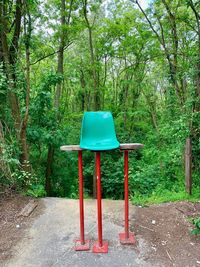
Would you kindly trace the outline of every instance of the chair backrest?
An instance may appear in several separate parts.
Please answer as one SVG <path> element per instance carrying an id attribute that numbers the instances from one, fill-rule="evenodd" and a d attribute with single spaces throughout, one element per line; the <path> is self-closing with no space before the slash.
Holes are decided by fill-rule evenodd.
<path id="1" fill-rule="evenodd" d="M 119 143 L 116 137 L 114 123 L 112 114 L 109 112 L 97 111 L 99 112 L 85 112 L 83 118 L 81 131 L 80 146 L 81 148 L 86 149 L 97 151 L 102 150 L 107 150 L 114 149 L 119 147 Z"/>

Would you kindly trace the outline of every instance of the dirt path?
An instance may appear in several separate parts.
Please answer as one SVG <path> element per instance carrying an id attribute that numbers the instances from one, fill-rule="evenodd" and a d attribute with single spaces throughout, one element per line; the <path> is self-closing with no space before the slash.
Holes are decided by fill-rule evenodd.
<path id="1" fill-rule="evenodd" d="M 149 249 L 148 253 L 144 254 L 143 259 L 151 263 L 158 262 L 160 266 L 167 267 L 175 266 L 178 267 L 200 267 L 200 236 L 195 236 L 190 233 L 190 231 L 193 227 L 188 218 L 193 217 L 200 217 L 200 202 L 195 203 L 183 201 L 185 202 L 168 203 L 142 208 L 136 208 L 134 225 L 134 229 L 137 239 L 143 238 L 145 241 Z"/>
<path id="2" fill-rule="evenodd" d="M 25 229 L 29 229 L 29 228 L 34 220 L 42 211 L 42 207 L 41 202 L 33 213 L 28 217 L 19 216 L 22 210 L 32 199 L 29 197 L 20 195 L 9 191 L 8 193 L 3 195 L 0 199 L 0 266 L 2 266 L 4 261 L 12 257 L 13 253 L 12 249 L 15 244 L 24 237 Z M 37 204 L 39 201 L 38 199 L 33 199 Z"/>
<path id="3" fill-rule="evenodd" d="M 130 221 L 131 229 L 135 231 L 137 242 L 136 246 L 121 246 L 118 240 L 118 233 L 123 231 L 123 213 L 124 201 L 103 200 L 103 235 L 105 239 L 109 241 L 109 254 L 94 254 L 91 252 L 75 252 L 73 249 L 74 240 L 79 236 L 79 214 L 78 201 L 74 200 L 55 198 L 45 198 L 38 201 L 38 206 L 29 219 L 25 219 L 20 222 L 15 220 L 13 227 L 20 226 L 15 235 L 16 241 L 22 239 L 13 246 L 8 247 L 7 254 L 10 253 L 11 257 L 3 260 L 1 266 L 6 267 L 66 267 L 71 266 L 76 267 L 97 267 L 121 267 L 125 266 L 140 267 L 169 267 L 173 266 L 178 267 L 200 267 L 200 237 L 193 236 L 188 232 L 192 225 L 187 221 L 187 216 L 200 216 L 200 203 L 195 203 L 183 202 L 162 204 L 144 208 L 130 206 Z M 96 209 L 96 200 L 85 200 L 85 225 L 86 237 L 92 241 L 97 240 Z M 24 198 L 18 206 L 21 208 L 25 203 Z M 7 230 L 8 241 L 9 239 L 9 234 Z"/>

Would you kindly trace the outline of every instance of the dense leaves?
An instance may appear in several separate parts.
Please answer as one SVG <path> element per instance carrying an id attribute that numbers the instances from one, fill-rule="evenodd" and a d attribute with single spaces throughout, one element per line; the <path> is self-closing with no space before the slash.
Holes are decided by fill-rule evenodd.
<path id="1" fill-rule="evenodd" d="M 0 73 L 0 172 L 1 184 L 5 187 L 9 186 L 36 197 L 46 195 L 78 198 L 77 153 L 62 153 L 59 148 L 62 144 L 78 144 L 83 112 L 87 110 L 110 110 L 114 116 L 117 135 L 120 142 L 139 142 L 145 144 L 144 149 L 130 153 L 129 165 L 130 193 L 135 200 L 154 196 L 180 194 L 184 191 L 184 157 L 185 141 L 189 136 L 192 141 L 192 164 L 193 186 L 197 193 L 200 186 L 200 33 L 199 13 L 200 6 L 198 1 L 179 1 L 159 0 L 151 1 L 149 8 L 144 8 L 139 1 L 92 1 L 61 0 L 57 1 L 17 1 L 13 5 L 8 1 L 3 1 L 0 5 L 1 10 Z M 103 197 L 123 199 L 123 154 L 118 151 L 102 153 L 102 181 Z M 94 152 L 83 152 L 85 193 L 89 197 L 93 192 Z"/>

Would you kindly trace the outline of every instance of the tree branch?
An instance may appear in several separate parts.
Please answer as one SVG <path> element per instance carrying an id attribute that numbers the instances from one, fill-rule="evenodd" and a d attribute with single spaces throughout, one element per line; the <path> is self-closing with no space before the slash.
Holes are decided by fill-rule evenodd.
<path id="1" fill-rule="evenodd" d="M 162 40 L 159 35 L 158 33 L 154 28 L 152 24 L 147 15 L 137 0 L 136 1 L 132 0 L 130 0 L 132 3 L 137 4 L 137 5 L 142 13 L 145 17 L 147 21 L 148 22 L 150 27 L 154 33 L 157 37 L 161 45 L 163 45 Z"/>
<path id="2" fill-rule="evenodd" d="M 30 63 L 30 65 L 34 65 L 43 60 L 60 52 L 60 49 L 59 49 L 55 51 L 40 58 L 35 61 L 36 62 Z M 65 46 L 63 50 L 65 50 L 74 42 L 71 42 L 69 43 Z"/>

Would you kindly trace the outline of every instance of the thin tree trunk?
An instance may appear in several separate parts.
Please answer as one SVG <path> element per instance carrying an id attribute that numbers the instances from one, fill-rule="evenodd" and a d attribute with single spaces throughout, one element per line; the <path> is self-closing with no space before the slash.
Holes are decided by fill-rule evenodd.
<path id="1" fill-rule="evenodd" d="M 93 43 L 92 28 L 88 19 L 87 12 L 87 0 L 83 0 L 84 4 L 83 11 L 86 24 L 88 29 L 89 39 L 89 44 L 91 63 L 92 72 L 93 84 L 93 110 L 96 111 L 100 109 L 100 95 L 99 90 L 98 77 L 97 73 L 95 56 L 94 51 Z M 95 198 L 97 197 L 96 188 L 96 171 L 94 166 L 93 177 L 93 198 Z"/>
<path id="2" fill-rule="evenodd" d="M 81 68 L 80 73 L 80 82 L 82 90 L 81 95 L 81 111 L 84 111 L 85 107 L 86 91 L 86 84 L 83 70 Z"/>
<path id="3" fill-rule="evenodd" d="M 100 98 L 99 87 L 97 69 L 95 56 L 93 43 L 92 28 L 88 19 L 87 12 L 87 0 L 84 0 L 84 4 L 83 11 L 86 24 L 88 29 L 89 39 L 89 44 L 91 63 L 92 72 L 93 84 L 93 110 L 96 111 L 100 109 Z"/>
<path id="4" fill-rule="evenodd" d="M 188 3 L 195 16 L 197 27 L 197 46 L 198 44 L 196 68 L 194 78 L 195 94 L 193 108 L 192 112 L 194 113 L 194 118 L 196 117 L 195 114 L 196 113 L 200 112 L 200 14 L 198 9 L 193 0 L 189 0 Z M 197 119 L 191 119 L 190 124 L 190 137 L 191 143 L 198 146 L 198 140 L 200 139 L 200 135 L 199 122 Z M 199 154 L 200 150 L 198 149 L 197 151 L 193 153 L 193 159 L 192 157 L 193 162 L 191 171 L 192 173 L 192 169 L 198 169 L 200 165 L 199 164 Z"/>
<path id="5" fill-rule="evenodd" d="M 27 141 L 26 133 L 28 122 L 29 112 L 30 92 L 30 51 L 31 31 L 31 17 L 29 11 L 29 7 L 27 2 L 25 2 L 26 6 L 26 11 L 28 19 L 28 21 L 26 24 L 26 18 L 24 15 L 24 28 L 25 40 L 26 60 L 26 97 L 25 101 L 26 105 L 26 109 L 24 117 L 22 121 L 22 125 L 20 131 L 20 137 L 22 149 L 22 153 L 21 155 L 20 162 L 22 163 L 24 171 L 30 172 L 31 170 L 29 162 L 29 155 Z"/>
<path id="6" fill-rule="evenodd" d="M 3 151 L 5 143 L 3 128 L 3 126 L 0 120 L 0 174 L 1 172 L 0 178 L 2 178 L 2 174 L 4 178 L 6 178 L 10 183 L 12 179 L 12 177 L 11 172 L 9 164 L 5 161 L 3 155 Z"/>
<path id="7" fill-rule="evenodd" d="M 187 193 L 191 195 L 192 193 L 192 157 L 191 152 L 192 154 L 191 142 L 190 138 L 188 138 L 186 139 L 185 152 L 185 189 Z"/>
<path id="8" fill-rule="evenodd" d="M 65 0 L 61 0 L 61 25 L 62 29 L 60 37 L 60 42 L 58 55 L 57 68 L 57 72 L 58 74 L 63 76 L 64 72 L 64 50 L 66 43 L 67 38 L 66 37 L 66 32 L 64 31 L 64 27 L 66 24 L 66 22 L 69 26 L 72 8 L 73 0 L 70 1 L 70 7 L 67 19 L 67 22 L 66 19 L 66 13 L 65 15 L 66 9 Z M 45 181 L 46 179 L 45 185 L 45 189 L 49 197 L 51 194 L 51 177 L 53 168 L 53 164 L 55 151 L 55 148 L 52 144 L 48 146 L 47 162 L 46 169 Z M 54 102 L 54 107 L 56 110 L 56 119 L 58 123 L 60 123 L 62 118 L 61 117 L 59 112 L 60 110 L 60 105 L 61 95 L 63 83 L 61 82 L 57 84 L 55 93 Z"/>
<path id="9" fill-rule="evenodd" d="M 197 56 L 198 56 L 197 60 L 196 69 L 196 94 L 197 100 L 195 105 L 195 109 L 197 112 L 200 111 L 200 15 L 199 11 L 195 8 L 195 5 L 192 0 L 188 0 L 190 1 L 188 2 L 195 16 L 196 20 L 198 36 L 198 41 L 197 39 L 198 47 L 198 52 Z"/>
<path id="10" fill-rule="evenodd" d="M 177 62 L 178 54 L 178 40 L 176 22 L 176 18 L 174 14 L 173 15 L 168 5 L 165 0 L 162 0 L 163 3 L 168 13 L 171 26 L 171 32 L 173 44 L 173 51 L 171 54 L 166 44 L 166 41 L 164 33 L 163 26 L 159 17 L 157 15 L 157 18 L 160 28 L 161 33 L 159 34 L 157 30 L 155 28 L 145 12 L 140 4 L 138 0 L 136 0 L 135 3 L 136 3 L 148 22 L 151 29 L 156 36 L 159 42 L 162 46 L 163 47 L 167 62 L 168 62 L 169 68 L 170 82 L 173 88 L 175 88 L 175 92 L 177 95 L 180 102 L 180 107 L 184 107 L 183 106 L 185 99 L 184 93 L 181 89 L 178 83 L 177 67 L 178 61 Z M 170 93 L 171 94 L 175 93 L 169 87 Z M 129 0 L 133 3 L 135 1 L 133 0 Z"/>
<path id="11" fill-rule="evenodd" d="M 54 149 L 52 145 L 49 145 L 48 149 L 47 162 L 46 167 L 46 171 L 45 178 L 46 176 L 45 183 L 45 189 L 47 193 L 47 196 L 51 196 L 51 191 L 52 193 L 51 186 L 51 182 L 52 168 L 54 153 Z"/>

